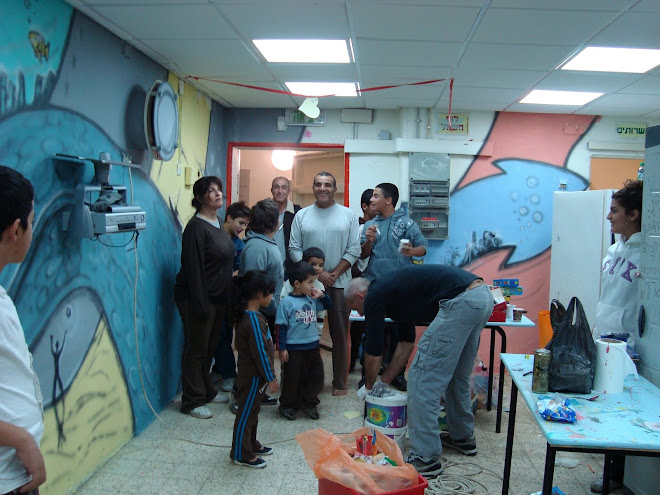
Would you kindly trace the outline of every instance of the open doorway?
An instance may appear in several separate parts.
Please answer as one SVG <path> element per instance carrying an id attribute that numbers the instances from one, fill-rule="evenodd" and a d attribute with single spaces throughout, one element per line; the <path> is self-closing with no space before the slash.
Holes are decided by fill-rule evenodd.
<path id="1" fill-rule="evenodd" d="M 302 207 L 310 206 L 314 201 L 312 186 L 314 176 L 322 171 L 331 172 L 337 181 L 337 192 L 335 196 L 337 203 L 348 206 L 348 155 L 344 154 L 342 145 L 267 143 L 229 143 L 227 171 L 228 178 L 227 195 L 231 202 L 242 200 L 250 207 L 260 200 L 271 197 L 271 184 L 273 179 L 280 176 L 288 178 L 291 182 L 292 193 L 291 200 Z M 291 150 L 296 152 L 291 161 L 291 169 L 284 170 L 273 165 L 273 151 Z"/>

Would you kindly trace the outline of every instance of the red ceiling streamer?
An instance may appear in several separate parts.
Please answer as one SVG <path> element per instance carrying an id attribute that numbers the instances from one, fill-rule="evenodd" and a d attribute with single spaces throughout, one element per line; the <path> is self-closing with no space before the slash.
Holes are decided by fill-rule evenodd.
<path id="1" fill-rule="evenodd" d="M 309 95 L 300 94 L 282 90 L 268 88 L 245 84 L 231 82 L 200 76 L 186 76 L 186 79 L 203 80 L 208 81 L 251 89 L 280 94 L 307 98 Z M 359 90 L 360 93 L 407 86 L 424 85 L 446 81 L 446 79 L 436 79 L 419 82 L 372 87 Z M 338 96 L 333 94 L 316 96 L 320 98 L 327 97 Z M 453 83 L 453 78 L 450 81 L 450 110 L 451 108 L 451 87 Z"/>

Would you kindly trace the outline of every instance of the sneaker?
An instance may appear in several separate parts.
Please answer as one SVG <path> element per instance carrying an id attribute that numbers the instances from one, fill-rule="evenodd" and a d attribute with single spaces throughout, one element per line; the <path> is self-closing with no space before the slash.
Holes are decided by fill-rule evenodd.
<path id="1" fill-rule="evenodd" d="M 318 420 L 319 418 L 319 414 L 317 409 L 316 406 L 307 407 L 303 406 L 302 407 L 302 408 L 306 415 L 313 420 Z"/>
<path id="2" fill-rule="evenodd" d="M 213 415 L 209 408 L 205 406 L 199 406 L 186 413 L 189 415 L 196 418 L 201 419 L 208 419 L 213 417 Z"/>
<path id="3" fill-rule="evenodd" d="M 391 383 L 391 385 L 400 391 L 407 391 L 407 381 L 404 375 L 402 374 L 396 377 Z"/>
<path id="4" fill-rule="evenodd" d="M 229 407 L 230 412 L 236 415 L 238 411 L 238 405 L 236 402 L 232 402 Z"/>
<path id="5" fill-rule="evenodd" d="M 254 451 L 254 454 L 258 456 L 268 455 L 272 455 L 274 451 L 275 450 L 271 447 L 264 446 L 262 445 L 261 449 L 256 451 Z"/>
<path id="6" fill-rule="evenodd" d="M 277 403 L 277 398 L 269 396 L 270 395 L 265 394 L 261 402 L 262 405 L 276 405 Z"/>
<path id="7" fill-rule="evenodd" d="M 591 483 L 590 488 L 592 493 L 603 493 L 603 478 L 601 477 Z M 610 493 L 615 490 L 621 489 L 623 485 L 621 482 L 610 479 L 609 484 L 609 491 Z"/>
<path id="8" fill-rule="evenodd" d="M 233 460 L 234 464 L 258 469 L 260 468 L 264 468 L 267 466 L 267 462 L 258 456 L 255 460 L 251 461 L 243 461 L 235 459 Z"/>
<path id="9" fill-rule="evenodd" d="M 218 393 L 212 400 L 211 402 L 221 404 L 230 402 L 229 401 L 229 399 L 226 394 Z"/>
<path id="10" fill-rule="evenodd" d="M 235 378 L 228 378 L 223 381 L 221 385 L 220 390 L 224 392 L 231 392 L 234 386 L 235 382 Z"/>
<path id="11" fill-rule="evenodd" d="M 291 421 L 296 420 L 296 413 L 294 409 L 280 407 L 279 409 L 280 413 L 281 416 L 286 419 Z"/>
<path id="12" fill-rule="evenodd" d="M 473 456 L 477 454 L 476 442 L 473 436 L 469 439 L 461 440 L 455 440 L 450 436 L 449 432 L 443 431 L 440 434 L 440 435 L 443 446 L 456 450 L 467 456 Z"/>
<path id="13" fill-rule="evenodd" d="M 406 462 L 413 465 L 419 474 L 427 478 L 433 478 L 438 476 L 443 473 L 443 468 L 440 461 L 439 457 L 434 457 L 429 461 L 424 461 L 419 457 L 413 454 L 411 454 L 406 458 Z"/>

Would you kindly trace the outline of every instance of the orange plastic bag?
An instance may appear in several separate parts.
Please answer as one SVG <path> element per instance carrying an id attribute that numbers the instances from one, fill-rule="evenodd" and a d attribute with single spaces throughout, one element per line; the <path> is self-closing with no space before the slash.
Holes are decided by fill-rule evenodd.
<path id="1" fill-rule="evenodd" d="M 335 435 L 323 429 L 310 430 L 296 435 L 296 439 L 303 451 L 308 464 L 318 479 L 327 479 L 364 494 L 377 494 L 405 489 L 418 484 L 419 480 L 417 472 L 413 466 L 404 462 L 402 454 L 399 447 L 394 440 L 383 434 L 376 434 L 376 444 L 385 454 L 389 458 L 396 462 L 397 466 L 368 464 L 352 460 L 356 450 L 355 436 L 371 434 L 367 427 L 359 429 L 348 435 Z"/>

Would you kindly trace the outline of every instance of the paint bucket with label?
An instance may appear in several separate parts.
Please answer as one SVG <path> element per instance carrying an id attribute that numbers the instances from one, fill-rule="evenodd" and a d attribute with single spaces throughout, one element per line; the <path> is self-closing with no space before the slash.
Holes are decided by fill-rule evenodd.
<path id="1" fill-rule="evenodd" d="M 407 427 L 407 395 L 397 392 L 390 396 L 382 397 L 378 397 L 367 395 L 365 401 L 365 426 L 374 428 L 392 438 L 401 446 L 404 438 Z"/>

